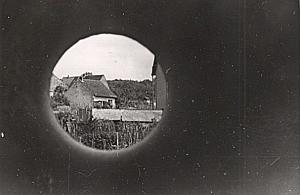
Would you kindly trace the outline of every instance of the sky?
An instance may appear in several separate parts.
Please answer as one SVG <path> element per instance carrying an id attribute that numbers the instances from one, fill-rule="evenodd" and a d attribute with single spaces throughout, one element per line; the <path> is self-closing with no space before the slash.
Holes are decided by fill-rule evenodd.
<path id="1" fill-rule="evenodd" d="M 57 77 L 61 78 L 65 76 L 77 76 L 87 72 L 92 72 L 94 75 L 99 74 L 104 74 L 107 80 L 119 79 L 138 80 L 151 79 L 151 72 L 154 59 L 154 55 L 145 47 L 138 42 L 125 36 L 109 34 L 99 34 L 101 35 L 96 35 L 80 40 L 67 50 L 59 60 L 54 69 L 53 72 Z"/>

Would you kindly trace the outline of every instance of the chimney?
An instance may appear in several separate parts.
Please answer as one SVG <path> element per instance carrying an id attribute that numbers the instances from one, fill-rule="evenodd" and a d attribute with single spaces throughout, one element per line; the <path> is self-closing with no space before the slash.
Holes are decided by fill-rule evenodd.
<path id="1" fill-rule="evenodd" d="M 83 76 L 80 76 L 79 79 L 80 82 L 83 82 Z"/>

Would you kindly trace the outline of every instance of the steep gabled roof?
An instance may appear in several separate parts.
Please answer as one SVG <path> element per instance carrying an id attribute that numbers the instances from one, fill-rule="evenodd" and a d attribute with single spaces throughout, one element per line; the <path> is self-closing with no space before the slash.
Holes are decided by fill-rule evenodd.
<path id="1" fill-rule="evenodd" d="M 82 84 L 85 88 L 89 89 L 89 90 L 94 96 L 99 97 L 104 97 L 117 98 L 117 96 L 108 88 L 99 80 L 96 80 L 84 79 L 84 81 L 79 81 L 77 82 L 82 82 Z"/>
<path id="2" fill-rule="evenodd" d="M 69 87 L 70 87 L 71 84 L 73 80 L 78 78 L 78 76 L 69 77 L 68 75 L 68 77 L 64 77 L 62 78 L 62 82 Z"/>
<path id="3" fill-rule="evenodd" d="M 78 79 L 79 79 L 80 76 L 75 76 L 69 77 L 69 76 L 67 77 L 63 77 L 62 79 L 62 83 L 63 81 L 65 85 L 66 84 L 69 88 L 71 86 L 72 82 Z M 100 80 L 106 77 L 103 75 L 88 75 L 83 77 L 85 78 L 83 79 L 96 80 Z"/>

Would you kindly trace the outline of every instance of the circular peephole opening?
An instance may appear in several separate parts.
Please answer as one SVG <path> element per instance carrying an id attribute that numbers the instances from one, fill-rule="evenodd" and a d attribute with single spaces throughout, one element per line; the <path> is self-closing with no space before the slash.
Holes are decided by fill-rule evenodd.
<path id="1" fill-rule="evenodd" d="M 117 150 L 129 147 L 143 140 L 153 129 L 158 123 L 162 116 L 165 109 L 167 98 L 167 82 L 157 57 L 141 44 L 134 40 L 125 36 L 110 34 L 99 34 L 80 40 L 64 53 L 54 69 L 50 84 L 50 98 L 51 106 L 55 116 L 63 131 L 69 134 L 72 138 L 81 143 L 92 148 L 103 150 Z"/>

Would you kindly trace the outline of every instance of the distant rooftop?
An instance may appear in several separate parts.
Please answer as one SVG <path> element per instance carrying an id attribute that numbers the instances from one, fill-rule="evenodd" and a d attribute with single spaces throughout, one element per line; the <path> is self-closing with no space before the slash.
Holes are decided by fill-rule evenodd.
<path id="1" fill-rule="evenodd" d="M 73 83 L 71 82 L 78 79 L 81 77 L 84 79 L 95 80 L 101 80 L 106 77 L 103 74 L 99 75 L 94 75 L 90 72 L 85 72 L 87 73 L 84 73 L 80 76 L 68 76 L 64 77 L 61 79 L 63 83 L 69 87 L 71 87 L 69 86 Z"/>

